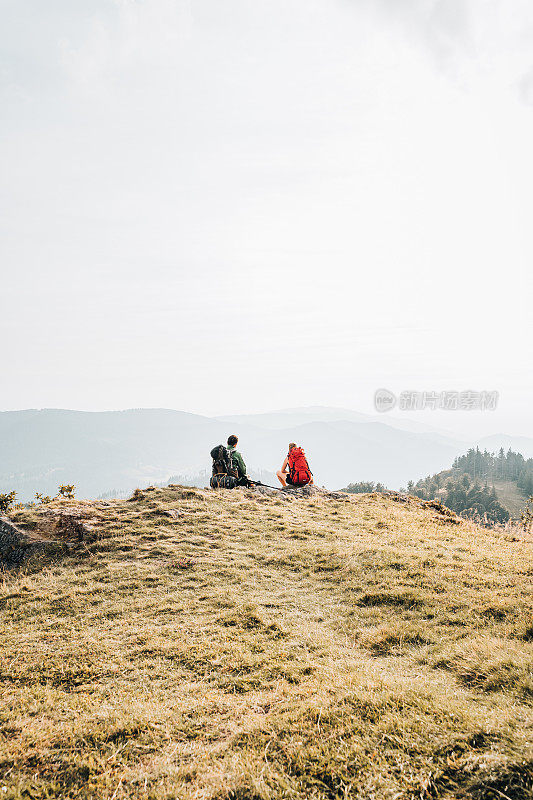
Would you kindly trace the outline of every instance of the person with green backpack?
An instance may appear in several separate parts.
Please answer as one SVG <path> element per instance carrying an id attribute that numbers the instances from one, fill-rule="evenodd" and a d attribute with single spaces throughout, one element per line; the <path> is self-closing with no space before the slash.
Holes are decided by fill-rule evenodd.
<path id="1" fill-rule="evenodd" d="M 230 435 L 227 441 L 229 457 L 233 465 L 234 473 L 237 480 L 236 486 L 249 486 L 250 480 L 247 475 L 246 465 L 241 454 L 237 451 L 238 437 L 235 435 Z"/>
<path id="2" fill-rule="evenodd" d="M 212 475 L 210 482 L 211 488 L 218 489 L 231 489 L 241 486 L 249 487 L 252 483 L 247 475 L 246 466 L 241 454 L 235 449 L 238 442 L 237 436 L 231 435 L 227 440 L 228 447 L 221 445 L 214 447 L 211 452 L 211 456 L 213 460 Z"/>

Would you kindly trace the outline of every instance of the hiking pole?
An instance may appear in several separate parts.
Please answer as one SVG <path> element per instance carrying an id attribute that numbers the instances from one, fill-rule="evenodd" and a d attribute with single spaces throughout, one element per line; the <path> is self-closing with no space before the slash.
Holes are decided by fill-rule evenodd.
<path id="1" fill-rule="evenodd" d="M 250 481 L 251 486 L 262 486 L 266 488 L 270 488 L 276 490 L 280 490 L 283 488 L 281 487 L 276 487 L 265 484 L 259 481 Z"/>

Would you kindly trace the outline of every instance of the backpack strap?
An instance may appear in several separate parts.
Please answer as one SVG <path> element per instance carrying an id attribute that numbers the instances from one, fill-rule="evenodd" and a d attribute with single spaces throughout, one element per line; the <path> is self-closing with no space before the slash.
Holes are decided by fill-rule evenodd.
<path id="1" fill-rule="evenodd" d="M 291 465 L 290 454 L 290 450 L 287 455 L 288 464 L 289 468 L 289 475 L 292 481 L 294 477 L 295 473 L 294 462 L 292 466 Z"/>
<path id="2" fill-rule="evenodd" d="M 234 451 L 228 448 L 227 450 L 229 461 L 228 470 L 228 474 L 233 477 L 238 478 L 238 469 L 235 465 L 233 457 L 233 453 Z"/>

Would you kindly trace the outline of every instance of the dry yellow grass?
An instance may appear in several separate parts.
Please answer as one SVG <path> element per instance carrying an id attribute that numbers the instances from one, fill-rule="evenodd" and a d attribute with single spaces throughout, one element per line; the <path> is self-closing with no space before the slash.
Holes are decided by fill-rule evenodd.
<path id="1" fill-rule="evenodd" d="M 284 499 L 243 490 L 218 493 L 176 487 L 143 492 L 139 500 L 83 506 L 99 540 L 78 546 L 66 559 L 6 576 L 0 592 L 1 678 L 0 741 L 0 798 L 49 798 L 247 800 L 327 798 L 473 798 L 491 800 L 531 798 L 533 790 L 533 620 L 531 542 L 521 535 L 483 529 L 463 520 L 458 524 L 414 499 L 405 504 L 377 495 Z M 38 529 L 42 515 L 30 510 L 12 515 L 19 524 Z M 58 500 L 51 511 L 77 504 Z"/>

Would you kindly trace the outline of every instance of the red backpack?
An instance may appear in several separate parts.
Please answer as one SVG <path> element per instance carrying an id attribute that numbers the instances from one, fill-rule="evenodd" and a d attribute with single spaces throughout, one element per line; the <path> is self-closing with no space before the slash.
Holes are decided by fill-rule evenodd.
<path id="1" fill-rule="evenodd" d="M 298 485 L 304 485 L 310 482 L 312 475 L 303 448 L 297 447 L 291 450 L 288 455 L 289 473 L 292 483 Z"/>

